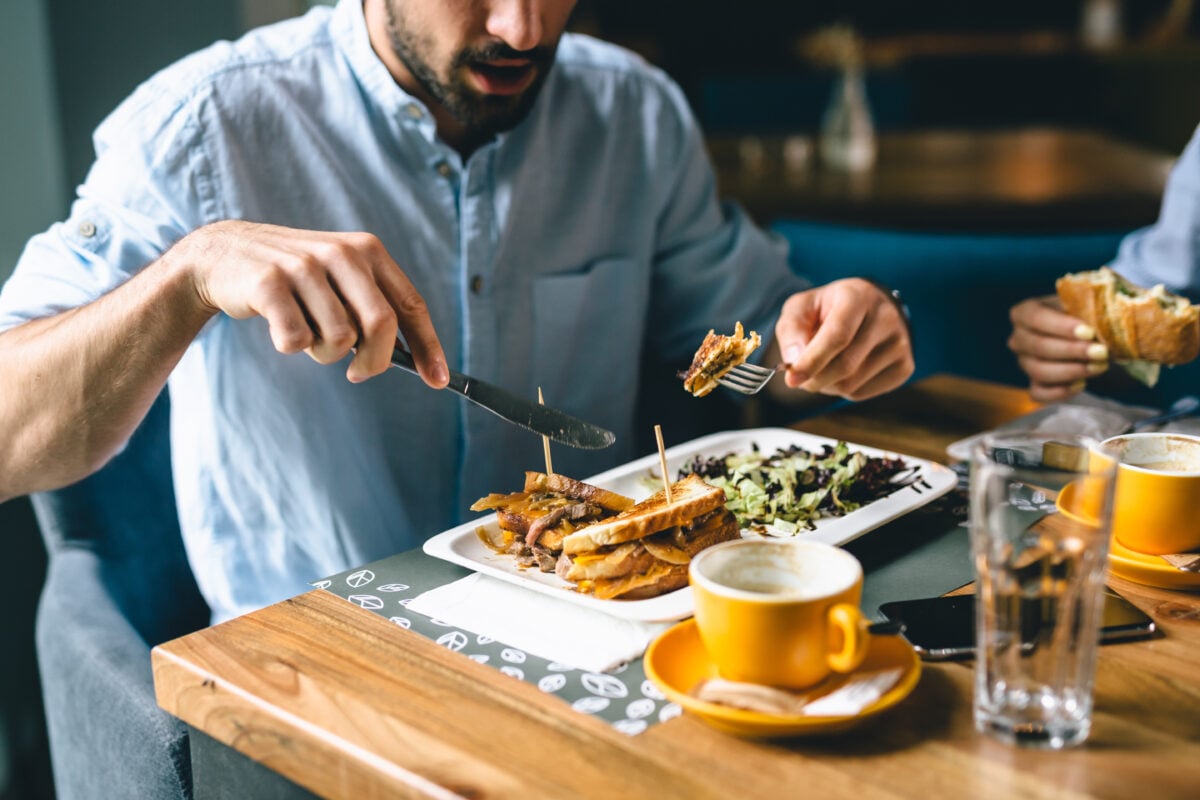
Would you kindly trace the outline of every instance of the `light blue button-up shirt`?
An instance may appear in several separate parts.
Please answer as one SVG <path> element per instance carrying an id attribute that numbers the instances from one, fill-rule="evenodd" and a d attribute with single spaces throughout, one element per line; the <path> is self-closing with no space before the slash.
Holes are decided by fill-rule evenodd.
<path id="1" fill-rule="evenodd" d="M 555 470 L 583 478 L 631 458 L 638 355 L 644 342 L 683 368 L 709 328 L 729 331 L 738 319 L 768 335 L 783 297 L 804 286 L 787 269 L 785 253 L 735 209 L 719 206 L 702 140 L 679 89 L 661 73 L 625 51 L 581 36 L 566 35 L 537 103 L 523 124 L 463 159 L 438 139 L 429 110 L 399 88 L 370 47 L 359 0 L 348 0 L 191 55 L 147 81 L 100 126 L 95 138 L 98 155 L 67 220 L 31 240 L 0 299 L 0 329 L 90 301 L 125 281 L 186 233 L 208 223 L 233 217 L 307 229 L 368 231 L 378 236 L 426 299 L 451 367 L 535 399 L 539 386 L 550 404 L 615 431 L 618 444 L 605 451 L 554 450 Z M 469 505 L 487 492 L 519 490 L 525 470 L 543 465 L 540 438 L 397 370 L 355 386 L 344 379 L 344 370 L 273 350 L 264 320 L 217 317 L 202 331 L 171 376 L 173 467 L 181 526 L 193 569 L 216 622 L 305 590 L 308 581 L 412 547 L 470 516 Z"/>
<path id="2" fill-rule="evenodd" d="M 1190 296 L 1193 301 L 1200 301 L 1200 129 L 1197 129 L 1172 170 L 1165 190 L 1159 218 L 1155 224 L 1134 232 L 1123 239 L 1117 256 L 1110 266 L 1136 284 L 1148 287 L 1162 282 L 1168 289 Z"/>

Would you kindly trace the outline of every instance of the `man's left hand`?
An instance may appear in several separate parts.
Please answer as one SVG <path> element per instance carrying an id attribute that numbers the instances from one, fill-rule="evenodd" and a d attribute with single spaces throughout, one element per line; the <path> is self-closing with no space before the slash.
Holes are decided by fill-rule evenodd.
<path id="1" fill-rule="evenodd" d="M 860 278 L 847 278 L 792 295 L 785 303 L 775 329 L 775 344 L 786 367 L 785 386 L 814 393 L 839 396 L 852 400 L 863 400 L 897 388 L 912 375 L 914 368 L 912 345 L 907 322 L 896 301 L 875 284 Z"/>

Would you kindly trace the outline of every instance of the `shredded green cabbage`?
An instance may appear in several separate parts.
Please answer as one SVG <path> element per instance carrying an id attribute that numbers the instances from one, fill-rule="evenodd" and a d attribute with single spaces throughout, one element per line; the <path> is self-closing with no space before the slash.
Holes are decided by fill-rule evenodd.
<path id="1" fill-rule="evenodd" d="M 709 483 L 724 489 L 727 499 L 726 507 L 734 513 L 742 527 L 779 535 L 791 535 L 814 528 L 816 520 L 825 517 L 841 516 L 909 484 L 917 479 L 915 468 L 910 468 L 900 458 L 870 457 L 859 451 L 852 451 L 844 441 L 832 446 L 826 444 L 818 454 L 793 445 L 767 456 L 755 446 L 751 452 L 712 457 L 697 456 L 680 470 L 680 476 L 696 472 Z M 906 481 L 901 474 L 908 473 Z"/>

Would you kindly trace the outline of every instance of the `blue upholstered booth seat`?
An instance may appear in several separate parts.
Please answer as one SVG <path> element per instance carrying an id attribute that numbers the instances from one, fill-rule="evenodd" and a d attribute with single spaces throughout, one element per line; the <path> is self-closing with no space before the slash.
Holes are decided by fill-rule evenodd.
<path id="1" fill-rule="evenodd" d="M 1054 293 L 1054 279 L 1063 272 L 1095 268 L 1114 257 L 1121 233 L 1091 233 L 1071 235 L 976 235 L 877 230 L 809 222 L 778 222 L 773 228 L 790 242 L 792 268 L 819 283 L 851 275 L 869 276 L 901 291 L 912 315 L 917 377 L 943 371 L 1015 384 L 1026 382 L 1005 342 L 1012 328 L 1007 312 L 1014 303 L 1027 297 Z"/>
<path id="2" fill-rule="evenodd" d="M 104 468 L 79 484 L 32 497 L 49 555 L 48 572 L 38 611 L 37 645 L 58 798 L 178 798 L 191 796 L 191 777 L 186 726 L 156 707 L 150 661 L 151 646 L 207 625 L 209 614 L 188 566 L 179 531 L 172 485 L 168 433 L 169 406 L 164 392 L 123 452 Z"/>

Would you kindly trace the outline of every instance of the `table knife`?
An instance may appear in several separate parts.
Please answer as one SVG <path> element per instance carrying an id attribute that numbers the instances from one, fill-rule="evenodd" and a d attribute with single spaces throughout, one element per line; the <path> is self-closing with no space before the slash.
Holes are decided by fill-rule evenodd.
<path id="1" fill-rule="evenodd" d="M 493 384 L 450 370 L 448 389 L 461 395 L 468 400 L 512 423 L 562 444 L 581 449 L 603 449 L 613 444 L 616 436 L 612 432 L 576 418 L 554 408 L 525 400 Z M 417 375 L 415 364 L 410 353 L 397 345 L 392 356 L 391 365 Z"/>

